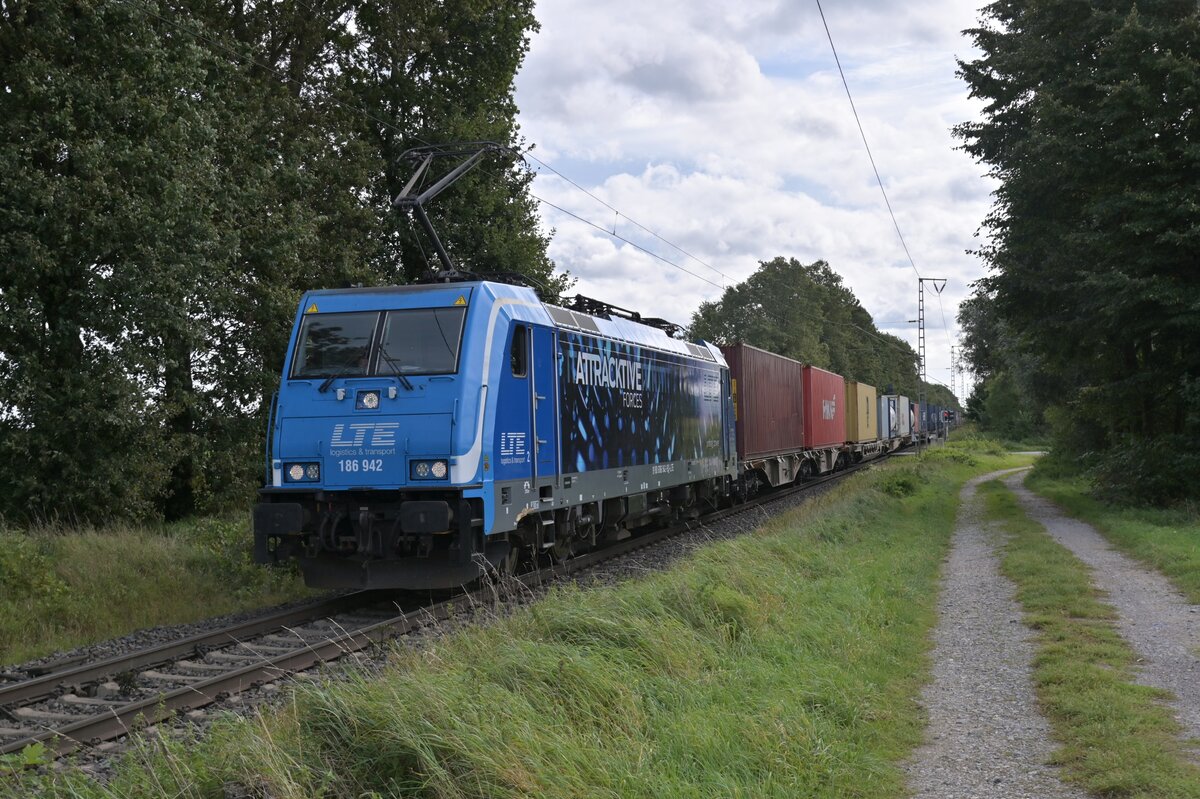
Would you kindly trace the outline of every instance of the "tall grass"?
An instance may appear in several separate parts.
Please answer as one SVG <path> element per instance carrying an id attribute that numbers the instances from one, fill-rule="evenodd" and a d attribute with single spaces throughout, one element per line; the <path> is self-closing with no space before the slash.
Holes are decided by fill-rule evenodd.
<path id="1" fill-rule="evenodd" d="M 600 590 L 561 589 L 526 608 L 410 649 L 397 647 L 382 670 L 298 686 L 287 705 L 266 716 L 227 720 L 206 739 L 147 744 L 128 758 L 111 784 L 98 787 L 70 770 L 27 781 L 20 787 L 52 797 L 217 796 L 233 783 L 255 796 L 298 797 L 897 797 L 905 794 L 901 763 L 922 739 L 923 718 L 916 700 L 927 673 L 927 633 L 934 621 L 938 575 L 953 527 L 958 488 L 969 475 L 1016 462 L 978 453 L 972 466 L 944 457 L 924 457 L 851 477 L 831 493 L 767 523 L 752 535 L 706 547 L 669 570 Z"/>
<path id="2" fill-rule="evenodd" d="M 160 528 L 132 527 L 74 530 L 48 527 L 29 531 L 0 530 L 0 664 L 11 663 L 121 635 L 143 627 L 186 622 L 295 598 L 307 593 L 293 572 L 267 570 L 250 563 L 250 534 L 247 523 L 220 519 L 203 519 Z"/>

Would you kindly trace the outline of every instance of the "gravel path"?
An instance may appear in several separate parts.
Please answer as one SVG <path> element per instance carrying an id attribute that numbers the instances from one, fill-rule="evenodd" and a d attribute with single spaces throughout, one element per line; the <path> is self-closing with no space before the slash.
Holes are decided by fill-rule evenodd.
<path id="1" fill-rule="evenodd" d="M 1189 738 L 1200 739 L 1200 606 L 1190 604 L 1163 576 L 1112 548 L 1096 530 L 1084 522 L 1065 516 L 1054 504 L 1024 488 L 1022 474 L 1004 481 L 1016 494 L 1024 510 L 1030 517 L 1044 526 L 1056 541 L 1067 548 L 1093 571 L 1093 580 L 1107 594 L 1106 601 L 1114 607 L 1119 615 L 1117 626 L 1121 635 L 1140 656 L 1137 683 L 1170 691 L 1176 699 L 1168 703 Z"/>
<path id="2" fill-rule="evenodd" d="M 1015 598 L 1015 586 L 999 572 L 1000 533 L 984 525 L 982 502 L 976 495 L 977 484 L 1012 472 L 1008 470 L 973 479 L 963 487 L 951 552 L 946 563 L 938 605 L 939 621 L 934 633 L 933 681 L 924 688 L 922 699 L 930 720 L 925 743 L 906 766 L 913 796 L 943 799 L 1034 799 L 1085 799 L 1088 794 L 1059 780 L 1055 769 L 1045 764 L 1053 749 L 1048 725 L 1037 710 L 1031 676 L 1034 648 L 1029 630 L 1021 623 L 1021 609 Z"/>

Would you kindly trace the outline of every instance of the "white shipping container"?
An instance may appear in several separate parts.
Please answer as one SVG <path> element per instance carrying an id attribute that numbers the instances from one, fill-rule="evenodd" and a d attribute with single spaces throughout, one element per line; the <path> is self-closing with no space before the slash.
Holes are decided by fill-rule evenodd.
<path id="1" fill-rule="evenodd" d="M 899 431 L 898 435 L 902 437 L 912 436 L 912 419 L 910 402 L 909 398 L 902 396 L 896 396 L 896 410 L 898 418 Z"/>
<path id="2" fill-rule="evenodd" d="M 897 395 L 881 395 L 879 399 L 878 426 L 880 439 L 884 440 L 899 437 L 899 421 L 897 411 Z"/>

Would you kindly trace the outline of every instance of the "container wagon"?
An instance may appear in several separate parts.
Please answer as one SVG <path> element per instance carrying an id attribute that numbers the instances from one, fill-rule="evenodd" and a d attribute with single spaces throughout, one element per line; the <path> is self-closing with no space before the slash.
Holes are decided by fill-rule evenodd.
<path id="1" fill-rule="evenodd" d="M 815 366 L 805 365 L 802 369 L 804 408 L 805 445 L 813 475 L 823 473 L 848 464 L 849 456 L 845 448 L 846 413 L 845 404 L 845 381 L 843 377 Z"/>
<path id="2" fill-rule="evenodd" d="M 845 450 L 848 454 L 850 461 L 855 463 L 879 455 L 884 449 L 880 442 L 878 420 L 879 404 L 876 387 L 852 380 L 845 380 L 845 417 L 846 421 Z"/>
<path id="3" fill-rule="evenodd" d="M 748 492 L 754 494 L 759 487 L 785 485 L 801 476 L 801 453 L 804 448 L 804 412 L 802 392 L 802 363 L 742 343 L 720 348 L 729 367 L 735 424 L 737 452 Z"/>

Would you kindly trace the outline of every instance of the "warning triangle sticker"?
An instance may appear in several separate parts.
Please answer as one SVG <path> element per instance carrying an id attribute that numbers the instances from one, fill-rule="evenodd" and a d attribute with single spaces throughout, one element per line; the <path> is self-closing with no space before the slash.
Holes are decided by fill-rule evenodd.
<path id="1" fill-rule="evenodd" d="M 312 303 L 306 310 L 305 313 L 314 313 L 318 312 L 318 307 L 316 303 Z"/>
<path id="2" fill-rule="evenodd" d="M 457 299 L 455 300 L 454 305 L 457 306 L 461 306 L 466 305 L 465 295 L 459 295 Z"/>

